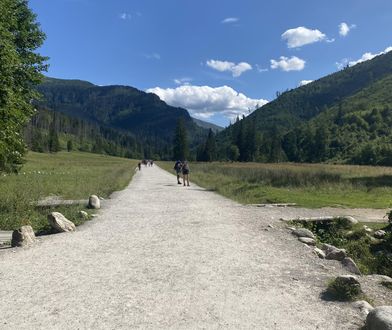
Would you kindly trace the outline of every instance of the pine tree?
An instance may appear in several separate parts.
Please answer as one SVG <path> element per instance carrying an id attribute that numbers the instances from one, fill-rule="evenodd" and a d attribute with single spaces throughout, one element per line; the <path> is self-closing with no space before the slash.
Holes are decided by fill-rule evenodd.
<path id="1" fill-rule="evenodd" d="M 72 140 L 68 140 L 67 143 L 67 151 L 70 152 L 73 150 L 73 144 Z"/>
<path id="2" fill-rule="evenodd" d="M 211 162 L 212 161 L 216 160 L 216 146 L 215 135 L 212 130 L 213 129 L 210 129 L 208 134 L 204 149 L 205 161 Z"/>
<path id="3" fill-rule="evenodd" d="M 54 127 L 50 129 L 48 139 L 49 152 L 54 153 L 60 151 L 60 145 L 58 135 Z"/>
<path id="4" fill-rule="evenodd" d="M 173 145 L 173 159 L 178 160 L 186 160 L 189 156 L 189 149 L 185 124 L 183 118 L 179 118 L 176 125 L 174 138 Z"/>
<path id="5" fill-rule="evenodd" d="M 27 0 L 1 0 L 0 5 L 0 171 L 17 171 L 20 167 L 26 148 L 23 139 L 22 128 L 34 113 L 34 109 L 31 100 L 38 97 L 33 87 L 41 81 L 42 77 L 41 72 L 46 70 L 45 58 L 35 52 L 43 43 L 45 36 L 41 31 L 34 15 L 29 8 Z"/>

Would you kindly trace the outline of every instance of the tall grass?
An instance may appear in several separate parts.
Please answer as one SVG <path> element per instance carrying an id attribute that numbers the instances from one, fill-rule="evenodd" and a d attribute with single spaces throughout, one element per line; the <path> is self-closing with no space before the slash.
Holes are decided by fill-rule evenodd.
<path id="1" fill-rule="evenodd" d="M 74 152 L 70 153 L 62 152 L 55 154 L 41 154 L 32 152 L 28 154 L 26 163 L 18 175 L 0 175 L 0 230 L 13 230 L 24 224 L 31 224 L 35 230 L 43 230 L 46 224 L 46 214 L 49 210 L 40 211 L 31 204 L 45 197 L 53 195 L 68 199 L 87 199 L 89 195 L 95 194 L 106 198 L 112 192 L 124 188 L 132 178 L 137 161 L 126 159 L 86 153 Z M 67 208 L 62 208 L 64 212 L 75 215 L 76 206 Z"/>
<path id="2" fill-rule="evenodd" d="M 386 208 L 392 206 L 392 168 L 384 167 L 313 164 L 297 164 L 287 163 L 271 164 L 249 163 L 191 163 L 191 180 L 206 188 L 243 203 L 296 203 L 301 206 L 312 207 L 334 206 L 374 208 Z M 160 165 L 167 170 L 171 170 L 173 164 L 161 162 Z"/>

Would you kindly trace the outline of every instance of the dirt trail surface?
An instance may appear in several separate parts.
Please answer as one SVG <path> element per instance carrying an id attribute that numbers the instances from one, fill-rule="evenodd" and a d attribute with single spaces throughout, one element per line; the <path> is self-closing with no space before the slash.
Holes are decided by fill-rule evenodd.
<path id="1" fill-rule="evenodd" d="M 328 280 L 338 274 L 346 273 L 337 262 L 321 260 L 314 256 L 309 248 L 291 236 L 282 222 L 276 219 L 276 210 L 243 206 L 197 186 L 185 187 L 177 185 L 174 176 L 158 168 L 142 168 L 125 190 L 115 194 L 92 222 L 79 228 L 76 233 L 52 235 L 41 239 L 35 247 L 4 250 L 0 252 L 0 329 L 128 329 L 133 328 L 166 329 L 226 328 L 237 329 L 356 329 L 363 323 L 357 312 L 349 304 L 324 301 L 320 298 Z M 282 217 L 289 210 L 280 208 Z"/>

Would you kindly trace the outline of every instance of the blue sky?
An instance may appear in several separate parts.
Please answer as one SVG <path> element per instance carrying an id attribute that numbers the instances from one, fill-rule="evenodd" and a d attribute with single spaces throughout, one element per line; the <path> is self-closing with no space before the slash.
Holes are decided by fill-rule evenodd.
<path id="1" fill-rule="evenodd" d="M 390 29 L 392 22 L 392 1 L 388 0 L 302 0 L 263 1 L 259 0 L 89 0 L 30 0 L 30 6 L 37 15 L 47 39 L 40 52 L 50 58 L 49 76 L 60 78 L 88 80 L 98 85 L 121 84 L 156 93 L 169 104 L 187 108 L 193 116 L 225 126 L 238 115 L 249 113 L 257 106 L 274 99 L 277 91 L 282 91 L 337 71 L 343 65 L 353 65 L 359 60 L 365 60 L 388 49 L 392 44 Z"/>

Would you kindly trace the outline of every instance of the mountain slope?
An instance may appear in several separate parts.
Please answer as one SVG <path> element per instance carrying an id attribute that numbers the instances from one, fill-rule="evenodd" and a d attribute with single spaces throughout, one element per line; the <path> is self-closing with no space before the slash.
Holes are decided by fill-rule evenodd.
<path id="1" fill-rule="evenodd" d="M 195 123 L 198 126 L 206 129 L 210 129 L 215 133 L 217 133 L 223 130 L 224 130 L 224 128 L 220 126 L 216 125 L 212 123 L 206 122 L 202 120 L 192 117 L 192 119 Z"/>
<path id="2" fill-rule="evenodd" d="M 179 118 L 183 118 L 190 138 L 191 145 L 195 145 L 206 137 L 208 130 L 199 127 L 194 123 L 188 112 L 184 109 L 169 106 L 154 94 L 149 94 L 129 86 L 97 86 L 88 82 L 76 80 L 67 80 L 48 78 L 38 87 L 38 91 L 44 96 L 38 104 L 38 108 L 60 112 L 74 118 L 78 118 L 110 128 L 134 134 L 141 143 L 153 149 L 150 153 L 168 156 L 171 145 L 176 124 Z"/>
<path id="3" fill-rule="evenodd" d="M 392 118 L 392 99 L 391 94 L 392 88 L 392 52 L 391 52 L 327 76 L 312 83 L 284 93 L 275 100 L 257 110 L 246 118 L 228 128 L 219 136 L 221 149 L 221 155 L 228 146 L 234 144 L 240 149 L 240 160 L 281 161 L 318 162 L 323 161 L 343 161 L 374 164 L 389 164 L 388 155 L 388 145 L 392 139 L 392 134 L 389 129 Z M 251 140 L 257 144 L 253 151 L 249 151 L 243 141 L 246 134 L 253 129 L 256 130 Z M 380 154 L 376 158 L 362 155 L 364 150 Z"/>

